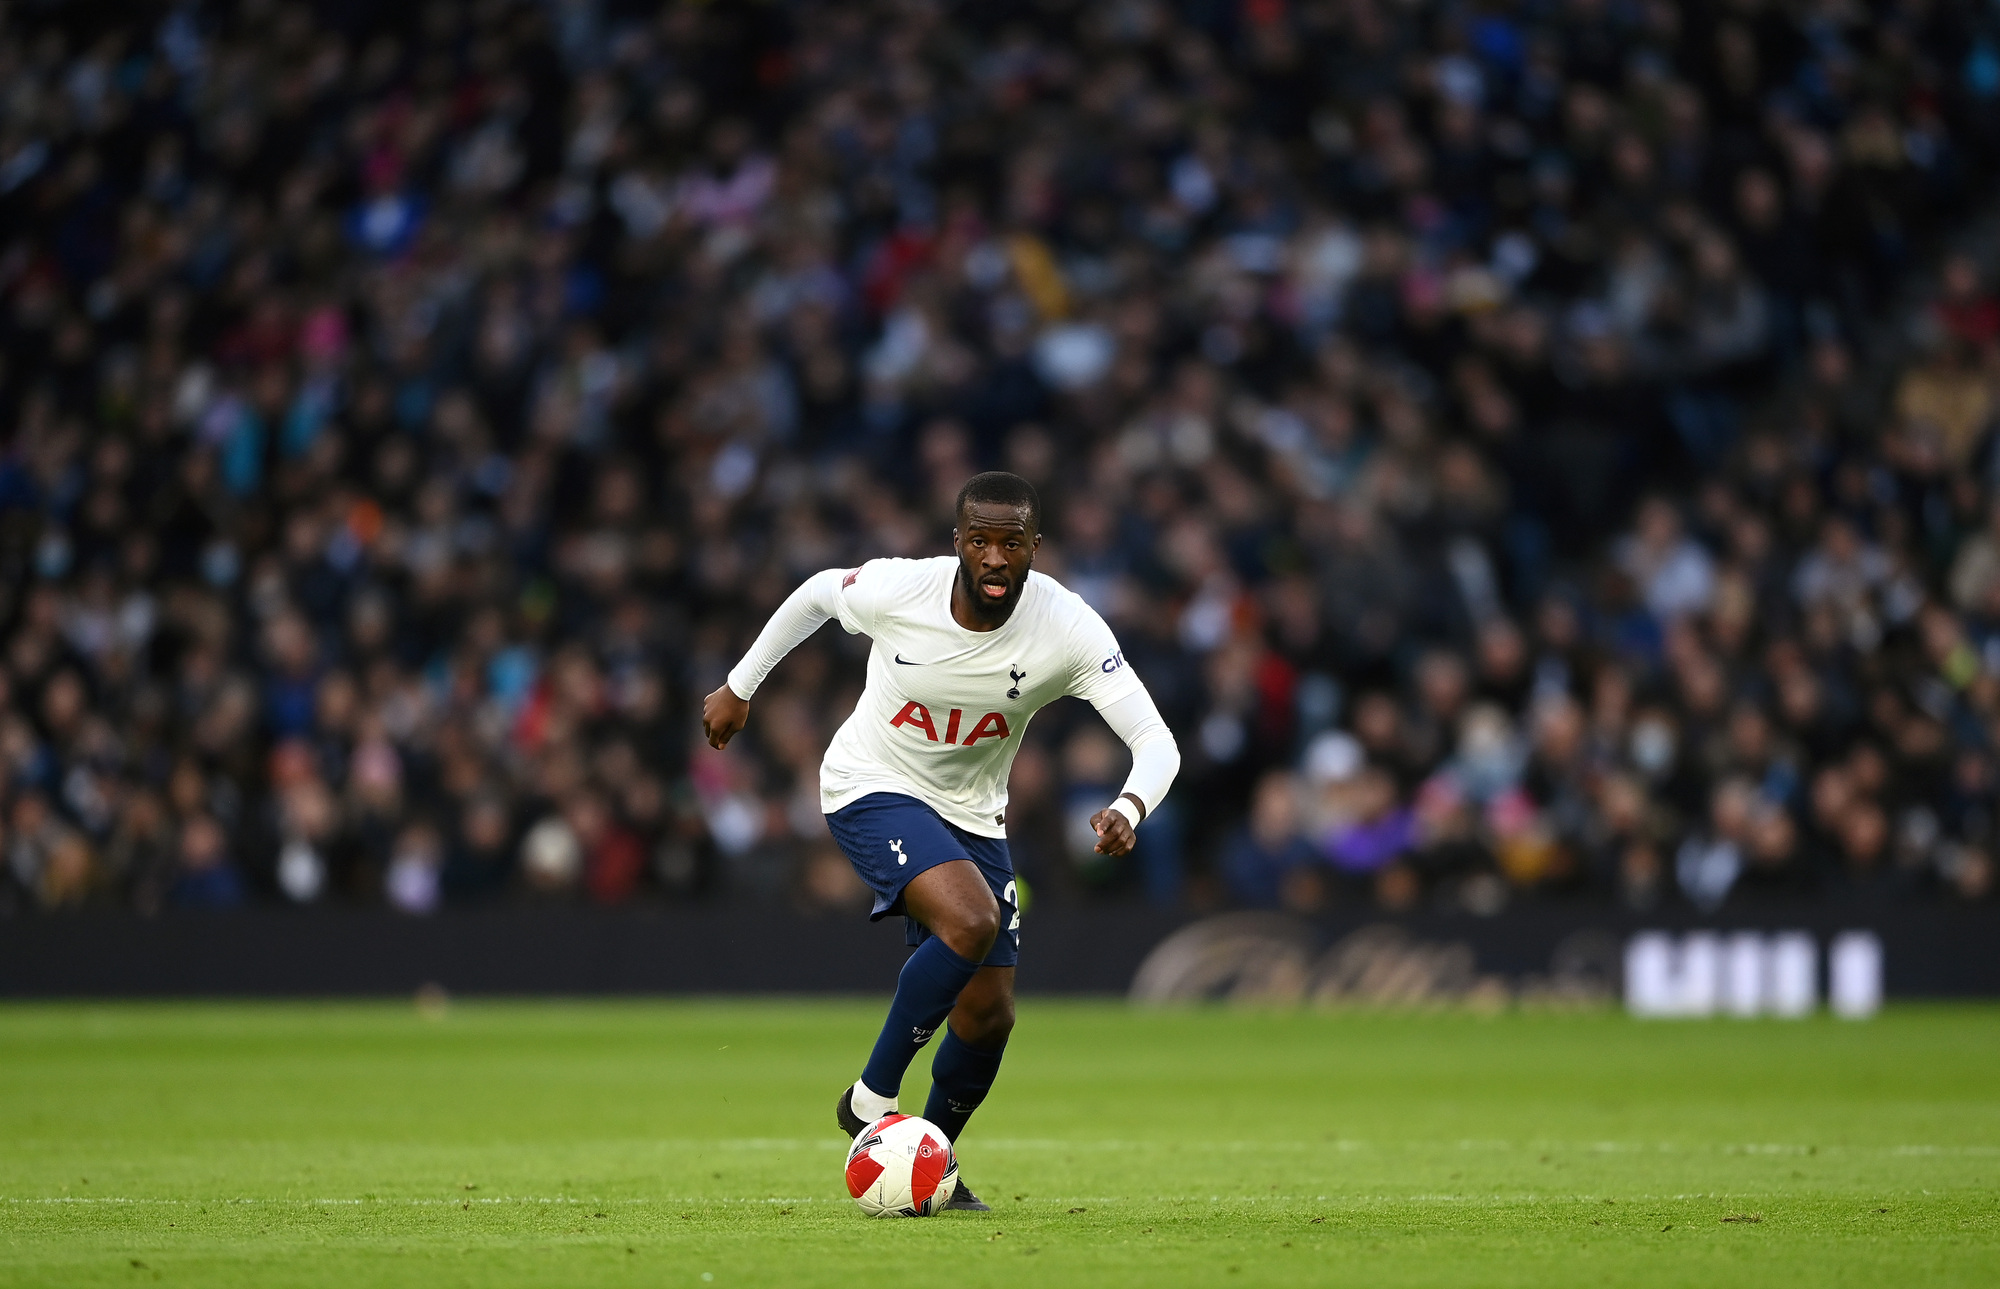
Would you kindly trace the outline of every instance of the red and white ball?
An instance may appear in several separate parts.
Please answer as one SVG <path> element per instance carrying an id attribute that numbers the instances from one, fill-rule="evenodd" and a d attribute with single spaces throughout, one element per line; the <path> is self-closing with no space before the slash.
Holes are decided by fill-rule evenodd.
<path id="1" fill-rule="evenodd" d="M 941 1210 L 955 1190 L 958 1166 L 948 1138 L 937 1126 L 920 1117 L 895 1113 L 872 1122 L 856 1137 L 847 1157 L 845 1175 L 848 1191 L 862 1211 L 872 1217 L 927 1217 Z"/>

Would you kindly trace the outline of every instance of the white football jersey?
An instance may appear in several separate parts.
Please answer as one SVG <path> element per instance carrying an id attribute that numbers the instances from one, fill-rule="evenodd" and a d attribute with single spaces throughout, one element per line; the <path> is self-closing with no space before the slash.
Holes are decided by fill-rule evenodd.
<path id="1" fill-rule="evenodd" d="M 829 814 L 872 792 L 908 794 L 932 806 L 944 819 L 973 834 L 1004 839 L 1008 773 L 1033 712 L 1059 697 L 1074 694 L 1100 708 L 1144 688 L 1128 666 L 1108 625 L 1087 603 L 1049 577 L 1031 571 L 1009 621 L 989 633 L 962 628 L 951 615 L 951 594 L 960 561 L 952 555 L 918 560 L 877 558 L 844 575 L 837 595 L 839 623 L 848 631 L 872 638 L 865 688 L 853 713 L 831 740 L 820 769 L 822 809 Z"/>

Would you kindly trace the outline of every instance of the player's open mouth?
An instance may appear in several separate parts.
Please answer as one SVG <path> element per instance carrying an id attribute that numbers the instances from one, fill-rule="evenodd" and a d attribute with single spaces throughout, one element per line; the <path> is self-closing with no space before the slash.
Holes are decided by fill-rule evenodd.
<path id="1" fill-rule="evenodd" d="M 987 580 L 980 583 L 982 592 L 990 599 L 1000 599 L 1006 596 L 1010 588 L 1006 581 L 997 581 Z"/>

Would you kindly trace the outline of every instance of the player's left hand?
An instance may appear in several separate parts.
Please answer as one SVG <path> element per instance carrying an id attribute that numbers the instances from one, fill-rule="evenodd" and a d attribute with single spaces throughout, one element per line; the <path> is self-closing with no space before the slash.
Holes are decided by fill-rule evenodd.
<path id="1" fill-rule="evenodd" d="M 1116 857 L 1128 854 L 1136 845 L 1136 835 L 1132 824 L 1122 812 L 1106 808 L 1093 815 L 1090 822 L 1099 839 L 1094 849 L 1098 853 Z"/>

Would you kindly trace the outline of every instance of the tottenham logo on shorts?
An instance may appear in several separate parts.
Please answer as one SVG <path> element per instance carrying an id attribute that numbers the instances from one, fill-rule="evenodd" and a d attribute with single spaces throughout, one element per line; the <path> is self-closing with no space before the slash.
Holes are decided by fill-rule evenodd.
<path id="1" fill-rule="evenodd" d="M 1006 693 L 1006 697 L 1010 699 L 1016 699 L 1020 698 L 1019 683 L 1028 674 L 1024 671 L 1016 670 L 1011 664 L 1009 670 L 1010 679 L 1015 683 Z"/>
<path id="2" fill-rule="evenodd" d="M 906 865 L 908 857 L 903 851 L 903 839 L 892 839 L 890 843 L 890 848 L 897 857 L 898 866 Z"/>

